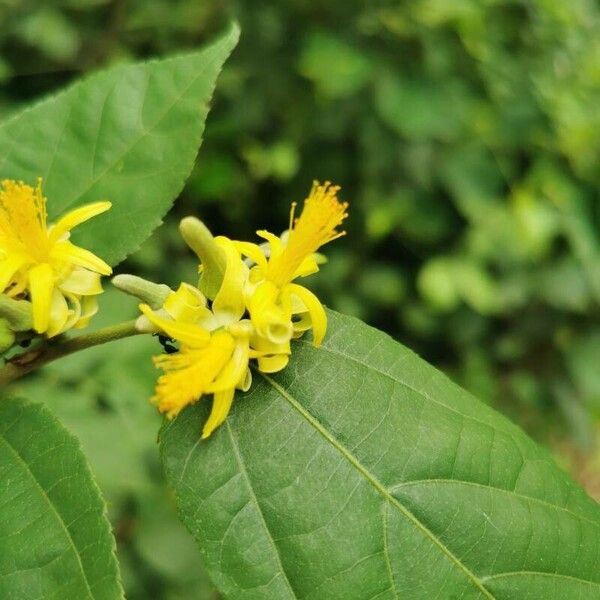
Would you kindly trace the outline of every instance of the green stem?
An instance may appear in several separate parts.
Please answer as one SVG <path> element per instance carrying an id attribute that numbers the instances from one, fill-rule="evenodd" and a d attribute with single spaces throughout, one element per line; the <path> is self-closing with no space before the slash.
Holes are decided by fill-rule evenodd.
<path id="1" fill-rule="evenodd" d="M 30 372 L 52 361 L 82 350 L 109 342 L 144 333 L 137 330 L 135 326 L 135 320 L 103 328 L 91 333 L 86 334 L 54 343 L 50 342 L 41 348 L 22 354 L 9 360 L 0 370 L 0 388 Z"/>

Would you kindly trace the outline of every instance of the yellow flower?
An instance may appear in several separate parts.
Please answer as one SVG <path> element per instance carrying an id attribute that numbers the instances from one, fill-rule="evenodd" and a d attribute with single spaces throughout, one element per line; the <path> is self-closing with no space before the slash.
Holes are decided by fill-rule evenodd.
<path id="1" fill-rule="evenodd" d="M 246 391 L 251 385 L 251 373 L 249 369 L 251 323 L 241 318 L 245 310 L 243 295 L 243 287 L 247 278 L 248 269 L 232 242 L 225 238 L 216 238 L 216 243 L 220 246 L 226 257 L 226 268 L 222 284 L 212 304 L 212 310 L 207 307 L 207 300 L 198 289 L 184 283 L 166 298 L 161 311 L 152 311 L 148 305 L 140 304 L 140 309 L 145 316 L 156 328 L 181 344 L 179 351 L 173 354 L 166 354 L 154 358 L 154 364 L 165 372 L 158 380 L 153 401 L 168 418 L 173 418 L 186 406 L 194 403 L 207 394 L 213 394 L 213 403 L 211 413 L 203 429 L 202 437 L 207 438 L 225 419 L 229 413 L 236 389 Z"/>
<path id="2" fill-rule="evenodd" d="M 295 278 L 308 275 L 318 270 L 321 260 L 315 253 L 324 244 L 344 234 L 336 229 L 345 220 L 347 204 L 337 200 L 338 187 L 327 184 L 314 184 L 300 217 L 294 221 L 294 206 L 291 211 L 289 232 L 280 238 L 263 230 L 257 233 L 269 242 L 266 250 L 256 244 L 232 241 L 222 236 L 213 238 L 203 225 L 199 227 L 193 218 L 183 219 L 181 228 L 188 244 L 200 256 L 212 258 L 201 266 L 202 276 L 200 286 L 208 275 L 210 284 L 201 289 L 215 299 L 210 303 L 200 289 L 185 283 L 167 296 L 159 310 L 153 310 L 146 304 L 139 305 L 142 315 L 139 327 L 147 331 L 149 325 L 180 343 L 179 351 L 155 357 L 154 364 L 164 371 L 158 380 L 153 401 L 168 418 L 173 418 L 187 405 L 195 403 L 204 395 L 213 394 L 212 410 L 201 435 L 205 439 L 224 421 L 230 410 L 236 389 L 248 390 L 251 382 L 250 360 L 256 359 L 258 370 L 264 373 L 278 372 L 288 364 L 292 340 L 312 328 L 315 346 L 320 344 L 326 332 L 327 320 L 323 306 L 311 291 L 293 282 Z M 254 264 L 250 269 L 241 257 L 247 256 Z"/>
<path id="3" fill-rule="evenodd" d="M 327 324 L 326 314 L 318 298 L 306 288 L 292 282 L 295 278 L 306 276 L 318 271 L 319 259 L 315 254 L 320 247 L 346 233 L 337 229 L 347 216 L 347 203 L 338 201 L 337 194 L 340 188 L 327 182 L 322 185 L 315 181 L 299 218 L 294 220 L 295 204 L 292 205 L 289 231 L 286 237 L 280 238 L 264 230 L 256 233 L 268 242 L 269 248 L 267 253 L 258 245 L 246 242 L 236 242 L 236 246 L 241 253 L 256 264 L 251 270 L 246 288 L 246 304 L 253 324 L 259 336 L 266 339 L 272 344 L 282 346 L 312 327 L 314 344 L 319 346 L 325 336 Z M 284 367 L 287 361 L 280 357 L 278 362 Z"/>
<path id="4" fill-rule="evenodd" d="M 158 409 L 170 419 L 174 417 L 186 406 L 194 403 L 206 394 L 213 394 L 213 403 L 211 413 L 203 428 L 202 438 L 208 438 L 217 427 L 223 423 L 230 410 L 236 389 L 247 391 L 252 381 L 248 366 L 249 358 L 249 337 L 251 328 L 248 323 L 241 322 L 227 329 L 221 328 L 211 333 L 195 324 L 171 321 L 157 316 L 145 305 L 141 305 L 140 309 L 156 326 L 172 338 L 181 342 L 181 348 L 175 354 L 164 354 L 154 358 L 154 364 L 165 372 L 159 377 L 152 401 L 157 405 Z"/>
<path id="5" fill-rule="evenodd" d="M 26 298 L 32 302 L 33 326 L 36 332 L 51 337 L 73 327 L 84 327 L 97 310 L 95 295 L 101 293 L 100 275 L 110 275 L 111 267 L 92 253 L 71 243 L 68 239 L 70 230 L 81 223 L 111 208 L 111 202 L 98 202 L 86 205 L 69 212 L 53 225 L 47 225 L 46 199 L 42 194 L 40 179 L 35 188 L 14 180 L 2 180 L 0 184 L 0 291 L 12 297 Z"/>

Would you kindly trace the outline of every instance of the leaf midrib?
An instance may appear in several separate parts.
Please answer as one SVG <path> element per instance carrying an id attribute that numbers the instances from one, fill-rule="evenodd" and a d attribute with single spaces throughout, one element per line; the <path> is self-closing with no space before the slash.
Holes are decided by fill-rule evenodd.
<path id="1" fill-rule="evenodd" d="M 400 385 L 413 392 L 424 399 L 465 419 L 469 419 L 486 427 L 494 429 L 492 425 L 471 415 L 466 414 L 461 412 L 455 408 L 437 400 L 422 390 L 418 389 L 404 381 L 400 380 L 392 374 L 377 368 L 351 355 L 343 353 L 329 347 L 323 345 L 319 347 L 319 351 L 325 351 L 333 355 L 352 362 L 368 370 L 376 373 Z M 493 490 L 503 491 L 518 497 L 543 504 L 558 510 L 562 510 L 570 514 L 579 519 L 590 522 L 597 526 L 599 524 L 580 514 L 558 505 L 547 502 L 539 498 L 518 493 L 514 491 L 504 489 L 493 486 L 483 486 Z M 497 430 L 509 437 L 521 455 L 522 460 L 526 461 L 519 443 L 508 430 Z M 301 344 L 309 349 L 314 349 L 313 343 L 300 339 L 295 341 L 296 344 Z M 394 485 L 393 487 L 407 485 L 412 482 L 405 482 Z M 466 483 L 476 484 L 472 482 L 463 482 Z M 448 480 L 457 482 L 460 480 Z"/>
<path id="2" fill-rule="evenodd" d="M 165 110 L 150 127 L 144 127 L 140 135 L 107 167 L 97 177 L 91 177 L 87 185 L 81 190 L 74 193 L 72 197 L 65 202 L 62 210 L 67 210 L 80 198 L 87 193 L 112 169 L 120 162 L 146 137 L 151 134 L 181 100 L 204 73 L 212 66 L 219 56 L 218 50 L 223 46 L 217 42 L 211 49 L 212 54 L 199 72 Z M 42 100 L 33 106 L 17 113 L 2 124 L 2 127 L 21 126 L 21 118 L 26 114 L 36 109 L 45 103 L 54 102 L 61 97 L 73 92 L 81 86 L 82 82 L 78 82 L 65 90 Z M 10 156 L 10 150 L 0 160 L 0 167 L 7 161 Z M 69 109 L 69 114 L 66 119 L 64 128 L 72 113 L 73 102 L 78 98 L 74 98 Z M 54 153 L 50 167 L 47 169 L 46 178 L 49 177 L 56 153 Z M 101 71 L 91 77 L 100 77 L 105 73 Z M 159 60 L 149 60 L 145 65 L 149 65 Z M 183 57 L 174 57 L 171 61 L 177 60 Z M 224 42 L 229 41 L 229 37 L 220 41 Z M 126 70 L 130 65 L 126 65 L 122 70 Z M 59 138 L 64 135 L 64 129 Z M 14 136 L 16 140 L 19 136 Z"/>
<path id="3" fill-rule="evenodd" d="M 413 513 L 391 494 L 383 484 L 344 446 L 311 414 L 286 390 L 266 374 L 260 373 L 261 377 L 284 399 L 321 435 L 370 483 L 380 496 L 425 534 L 466 576 L 469 581 L 489 600 L 495 600 L 495 596 L 491 594 L 473 572 L 456 557 L 431 530 L 426 527 Z"/>
<path id="4" fill-rule="evenodd" d="M 0 435 L 0 439 L 13 455 L 17 462 L 28 475 L 40 492 L 41 495 L 48 504 L 52 513 L 55 517 L 61 528 L 64 532 L 68 540 L 70 549 L 74 553 L 85 584 L 88 596 L 91 600 L 95 600 L 77 547 L 73 538 L 58 510 L 38 480 L 26 461 L 4 435 Z"/>
<path id="5" fill-rule="evenodd" d="M 336 351 L 324 345 L 318 347 L 319 351 L 325 351 L 333 355 L 355 363 L 396 383 L 413 392 L 424 399 L 446 410 L 459 416 L 464 419 L 467 419 L 489 428 L 494 429 L 491 424 L 472 415 L 464 413 L 432 397 L 422 390 L 418 389 L 406 382 L 399 379 L 392 374 L 384 371 L 364 362 L 353 356 Z M 521 448 L 517 441 L 508 430 L 499 430 L 510 438 L 523 457 Z M 303 340 L 295 340 L 295 344 L 301 344 L 309 348 L 314 348 L 313 344 Z"/>
<path id="6" fill-rule="evenodd" d="M 127 157 L 132 150 L 145 138 L 149 136 L 160 124 L 189 91 L 203 74 L 212 66 L 219 56 L 218 51 L 222 45 L 214 46 L 212 55 L 200 71 L 192 78 L 190 82 L 155 121 L 155 122 L 148 127 L 143 126 L 141 133 L 135 139 L 115 160 L 96 176 L 92 176 L 86 187 L 81 191 L 74 194 L 72 198 L 65 203 L 64 211 L 68 209 L 80 198 L 87 193 L 110 171 L 118 164 Z M 96 145 L 100 130 L 96 136 Z M 96 152 L 96 147 L 94 147 L 94 156 Z M 173 59 L 174 61 L 181 57 L 178 57 Z"/>

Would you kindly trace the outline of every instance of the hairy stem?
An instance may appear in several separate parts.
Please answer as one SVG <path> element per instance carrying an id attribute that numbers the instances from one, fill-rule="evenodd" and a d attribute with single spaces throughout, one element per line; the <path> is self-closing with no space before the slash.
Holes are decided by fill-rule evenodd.
<path id="1" fill-rule="evenodd" d="M 9 360 L 0 370 L 0 387 L 1 387 L 46 364 L 60 358 L 82 350 L 109 342 L 141 334 L 135 327 L 135 320 L 133 320 L 100 329 L 94 332 L 55 342 L 50 341 L 45 345 L 37 349 L 19 355 Z"/>

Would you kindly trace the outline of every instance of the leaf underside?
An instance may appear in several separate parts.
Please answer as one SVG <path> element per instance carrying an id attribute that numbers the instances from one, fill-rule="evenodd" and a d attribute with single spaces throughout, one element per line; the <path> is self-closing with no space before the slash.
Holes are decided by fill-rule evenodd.
<path id="1" fill-rule="evenodd" d="M 40 404 L 32 404 L 12 399 L 1 399 L 0 404 L 0 501 L 2 517 L 0 521 L 0 597 L 4 600 L 118 600 L 123 598 L 114 551 L 115 545 L 105 513 L 105 506 L 76 439 L 62 427 L 50 411 Z"/>
<path id="2" fill-rule="evenodd" d="M 18 179 L 34 184 L 38 177 L 43 177 L 50 221 L 68 210 L 92 201 L 109 200 L 114 204 L 110 211 L 79 227 L 74 233 L 73 239 L 114 265 L 136 249 L 158 224 L 182 189 L 195 161 L 216 80 L 223 64 L 237 42 L 239 30 L 233 25 L 224 36 L 201 51 L 166 59 L 141 63 L 120 65 L 94 75 L 21 113 L 0 126 L 0 178 Z"/>
<path id="3" fill-rule="evenodd" d="M 277 376 L 258 375 L 250 393 L 239 396 L 228 422 L 206 442 L 198 437 L 209 406 L 200 402 L 164 428 L 161 439 L 162 458 L 169 482 L 176 489 L 181 517 L 198 542 L 213 580 L 229 598 L 391 599 L 474 598 L 600 599 L 600 508 L 518 427 L 468 394 L 403 346 L 359 321 L 330 312 L 330 332 L 324 346 L 317 350 L 304 340 L 296 344 L 292 363 Z"/>

